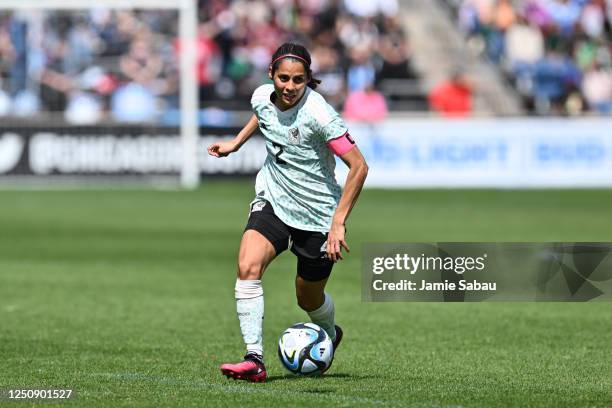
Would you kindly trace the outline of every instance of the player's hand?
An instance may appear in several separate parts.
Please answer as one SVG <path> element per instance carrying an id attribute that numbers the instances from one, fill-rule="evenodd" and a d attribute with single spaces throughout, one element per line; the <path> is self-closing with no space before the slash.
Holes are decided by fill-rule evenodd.
<path id="1" fill-rule="evenodd" d="M 328 234 L 327 246 L 326 250 L 328 259 L 332 261 L 332 262 L 336 262 L 343 259 L 342 254 L 342 248 L 344 248 L 348 254 L 350 250 L 345 240 L 345 228 L 344 224 L 340 224 L 332 223 L 332 226 Z"/>
<path id="2" fill-rule="evenodd" d="M 209 154 L 215 157 L 225 157 L 232 153 L 236 151 L 236 145 L 231 141 L 218 141 L 208 146 L 207 150 Z"/>

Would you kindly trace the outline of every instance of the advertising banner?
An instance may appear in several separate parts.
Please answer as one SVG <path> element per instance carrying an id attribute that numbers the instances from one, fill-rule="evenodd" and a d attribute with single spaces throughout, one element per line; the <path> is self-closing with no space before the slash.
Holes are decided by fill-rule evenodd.
<path id="1" fill-rule="evenodd" d="M 365 186 L 394 188 L 463 187 L 492 187 L 515 188 L 544 187 L 612 187 L 612 120 L 600 119 L 570 119 L 547 120 L 525 119 L 491 119 L 487 120 L 389 120 L 378 125 L 350 124 L 350 131 L 364 155 L 371 169 Z M 337 172 L 339 179 L 346 178 L 346 167 L 341 165 Z"/>
<path id="2" fill-rule="evenodd" d="M 417 119 L 386 120 L 378 124 L 349 123 L 349 129 L 371 168 L 365 187 L 398 188 L 540 188 L 612 187 L 612 119 L 556 119 L 550 120 L 522 119 L 453 120 Z M 136 126 L 108 127 L 85 126 L 81 127 L 4 127 L 0 128 L 0 175 L 33 175 L 37 176 L 58 175 L 162 175 L 179 173 L 183 156 L 177 128 Z M 202 175 L 254 175 L 262 165 L 267 155 L 263 136 L 255 134 L 238 152 L 221 160 L 207 155 L 206 146 L 215 140 L 233 138 L 240 128 L 201 128 L 197 154 Z M 349 170 L 339 158 L 335 175 L 342 184 Z"/>
<path id="3" fill-rule="evenodd" d="M 0 175 L 33 175 L 37 176 L 58 175 L 153 175 L 176 174 L 181 170 L 182 148 L 177 128 L 132 126 L 128 127 L 93 127 L 23 128 L 0 128 Z M 209 156 L 205 148 L 214 141 L 222 139 L 230 139 L 241 129 L 231 128 L 206 128 L 200 130 L 200 142 L 198 146 L 198 158 L 202 175 L 253 175 L 260 169 L 267 153 L 262 135 L 255 135 L 238 153 L 221 160 Z"/>

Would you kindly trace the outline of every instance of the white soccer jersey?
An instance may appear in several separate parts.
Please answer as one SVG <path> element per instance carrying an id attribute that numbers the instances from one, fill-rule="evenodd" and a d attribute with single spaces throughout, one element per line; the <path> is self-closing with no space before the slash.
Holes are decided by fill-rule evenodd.
<path id="1" fill-rule="evenodd" d="M 284 111 L 279 110 L 270 99 L 275 89 L 271 83 L 257 87 L 252 97 L 251 103 L 261 131 L 265 137 L 268 155 L 262 168 L 257 175 L 255 203 L 263 199 L 271 203 L 277 216 L 287 225 L 303 230 L 325 232 L 329 231 L 333 215 L 341 196 L 341 189 L 335 179 L 335 158 L 325 143 L 346 134 L 347 129 L 339 114 L 314 90 L 307 88 L 301 100 L 293 107 Z"/>

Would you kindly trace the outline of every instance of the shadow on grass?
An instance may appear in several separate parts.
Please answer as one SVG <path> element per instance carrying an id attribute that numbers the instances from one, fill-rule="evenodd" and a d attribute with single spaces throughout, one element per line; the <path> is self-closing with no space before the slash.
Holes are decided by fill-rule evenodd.
<path id="1" fill-rule="evenodd" d="M 276 375 L 267 377 L 266 382 L 272 382 L 282 380 L 289 381 L 304 380 L 306 379 L 310 381 L 323 381 L 326 379 L 349 379 L 354 380 L 369 379 L 374 378 L 374 376 L 368 375 L 359 375 L 344 373 L 336 373 L 332 374 L 318 375 L 310 376 L 289 374 L 281 375 Z M 331 392 L 328 390 L 312 390 L 311 392 Z"/>

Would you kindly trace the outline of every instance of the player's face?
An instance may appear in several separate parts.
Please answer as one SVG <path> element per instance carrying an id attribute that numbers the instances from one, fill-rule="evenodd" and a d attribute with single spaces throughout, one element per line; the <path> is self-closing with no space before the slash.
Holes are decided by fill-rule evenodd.
<path id="1" fill-rule="evenodd" d="M 277 69 L 274 74 L 270 71 L 270 77 L 274 83 L 276 98 L 275 103 L 278 108 L 282 110 L 288 109 L 295 105 L 303 96 L 307 86 L 308 78 L 304 65 L 300 62 L 289 59 L 286 59 L 281 61 Z"/>

